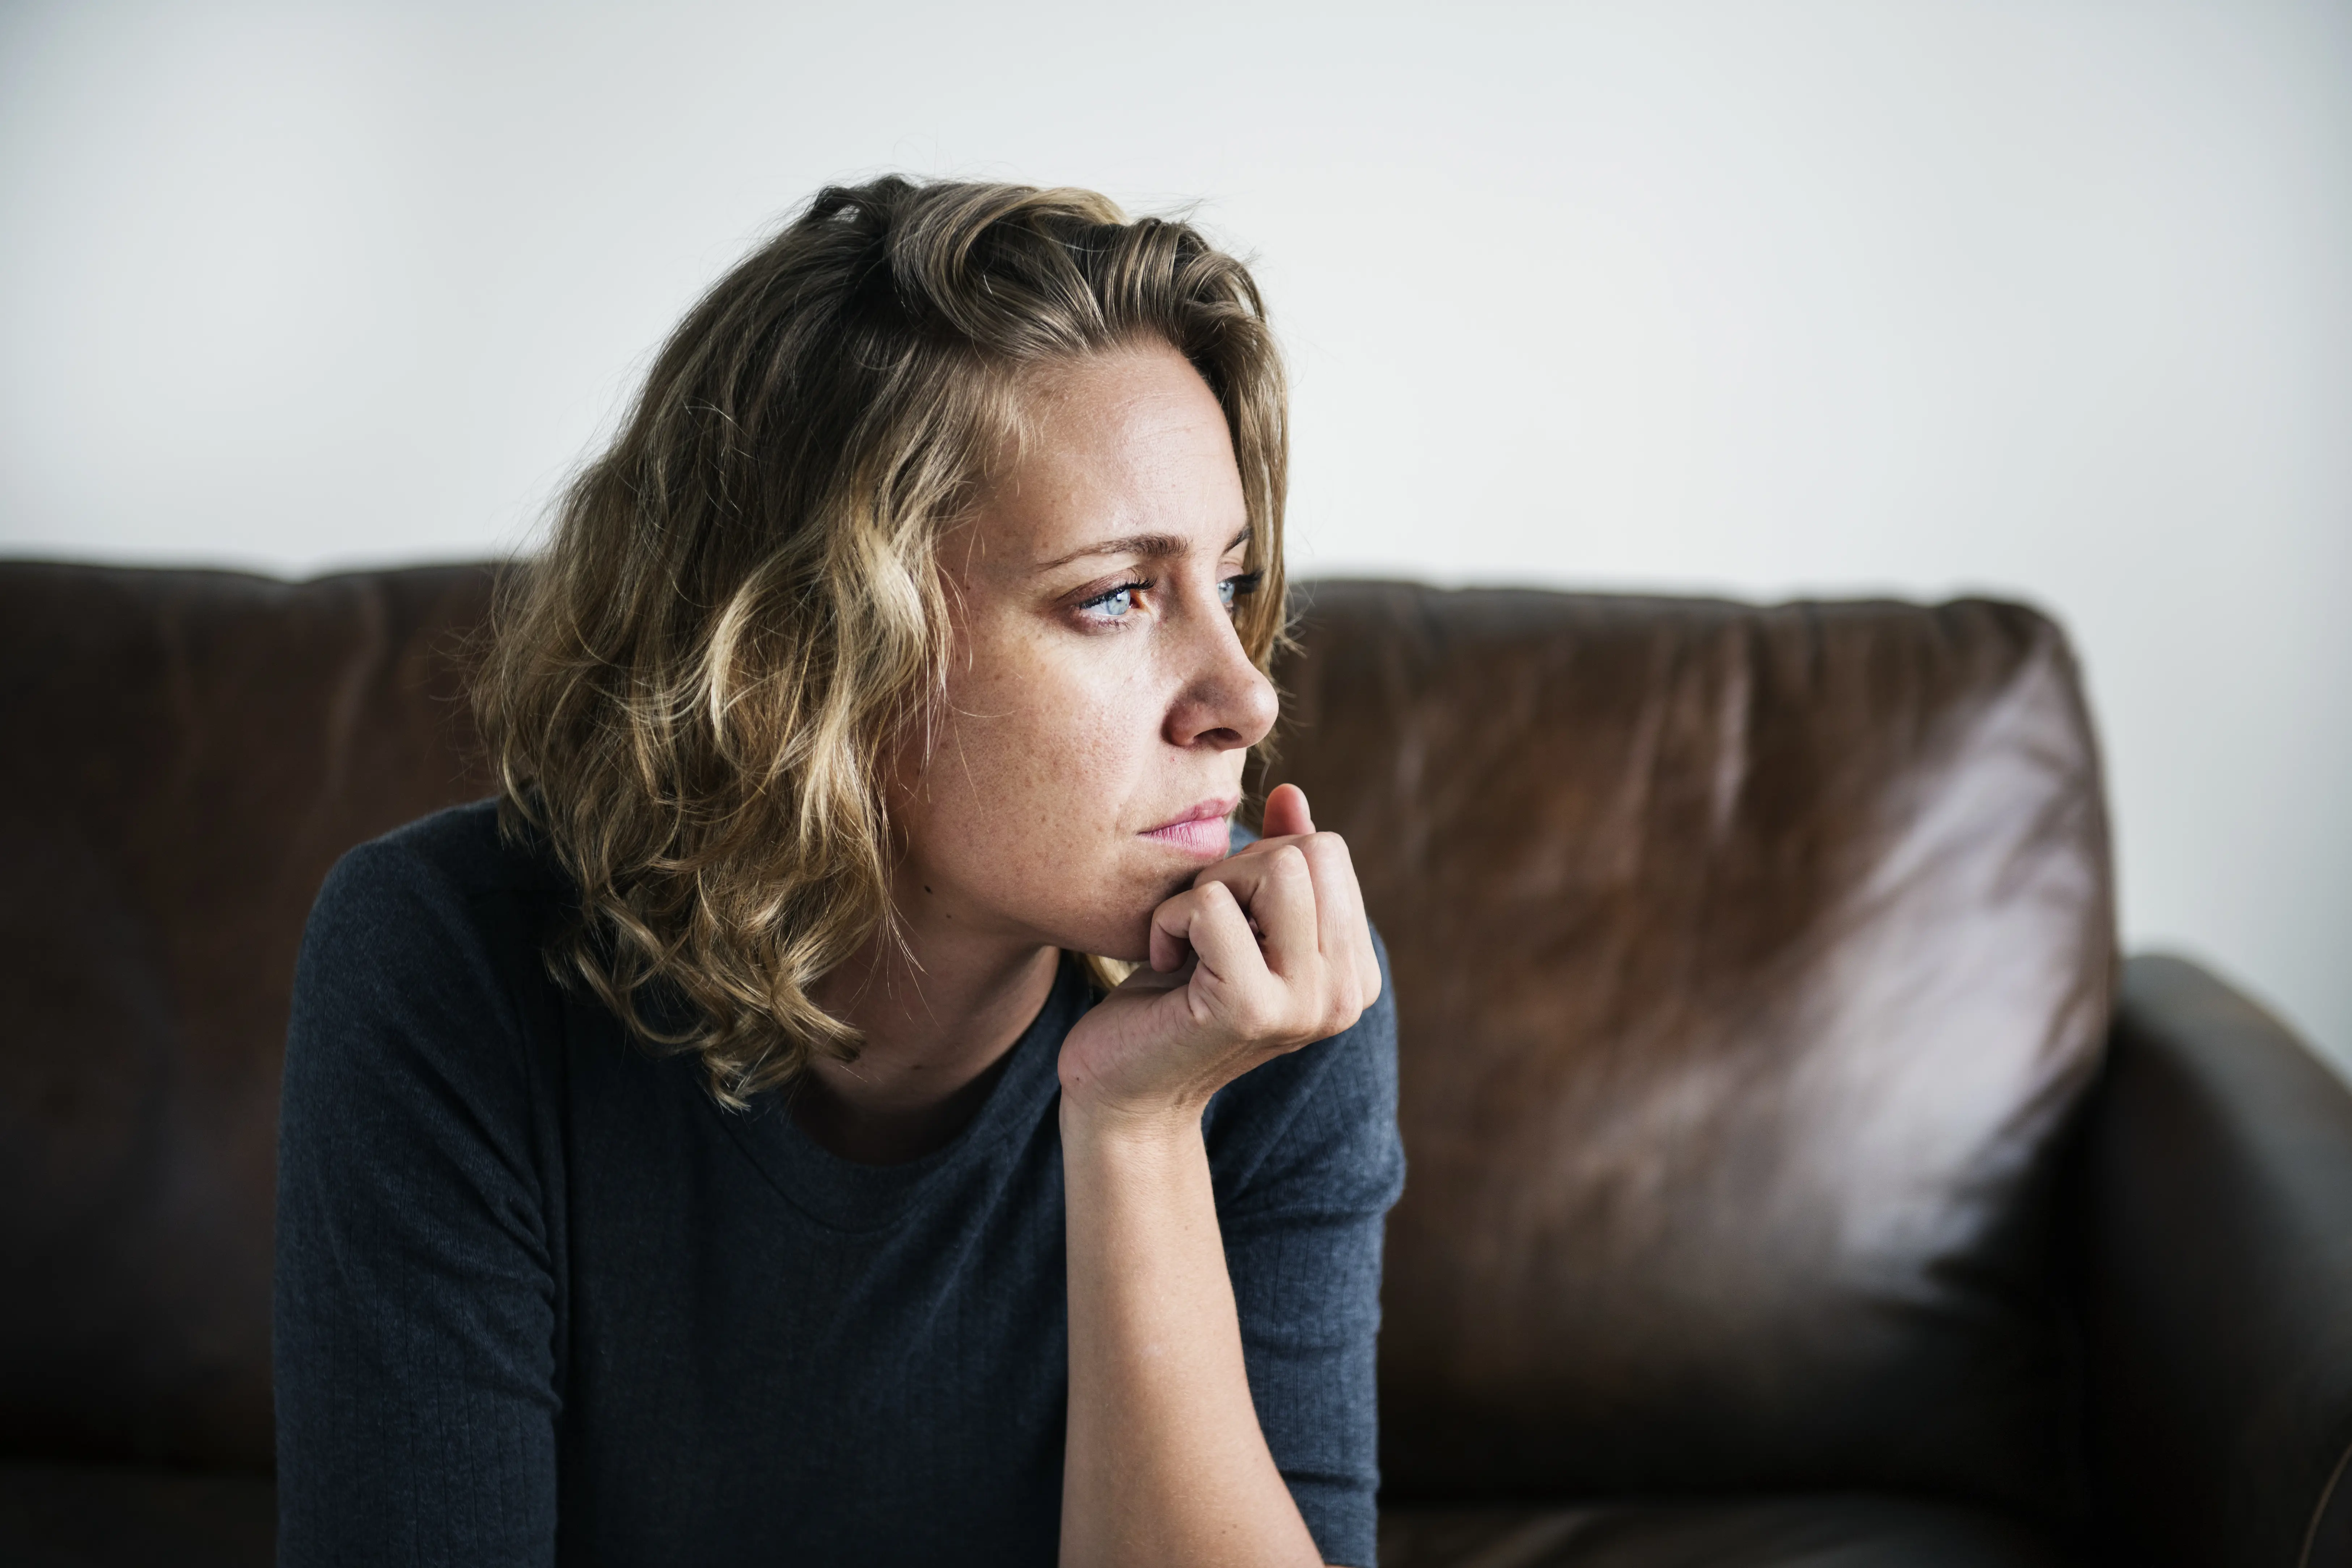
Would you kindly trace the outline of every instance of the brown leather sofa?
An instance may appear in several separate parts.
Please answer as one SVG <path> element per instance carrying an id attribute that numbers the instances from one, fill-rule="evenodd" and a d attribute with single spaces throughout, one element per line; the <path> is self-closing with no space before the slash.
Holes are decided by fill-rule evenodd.
<path id="1" fill-rule="evenodd" d="M 1410 1186 L 1391 1222 L 1381 1365 L 1385 1562 L 1398 1568 L 2352 1563 L 2352 1093 L 2274 1021 L 2189 963 L 2115 957 L 2110 862 L 2095 747 L 2063 637 L 2033 612 L 2003 603 L 1790 605 L 1324 583 L 1283 674 L 1291 722 L 1275 772 L 1307 788 L 1320 821 L 1347 832 L 1395 964 Z M 279 1049 L 299 924 L 326 868 L 351 844 L 485 788 L 455 674 L 490 582 L 478 566 L 382 572 L 292 585 L 230 573 L 0 564 L 0 1563 L 254 1564 L 271 1551 L 268 1268 Z"/>

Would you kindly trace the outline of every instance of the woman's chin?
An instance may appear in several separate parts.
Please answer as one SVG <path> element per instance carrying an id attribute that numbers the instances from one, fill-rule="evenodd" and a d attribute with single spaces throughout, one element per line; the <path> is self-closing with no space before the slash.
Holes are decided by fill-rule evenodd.
<path id="1" fill-rule="evenodd" d="M 1085 865 L 1083 874 L 1063 875 L 1048 886 L 1032 886 L 1026 898 L 1008 911 L 1028 930 L 1045 936 L 1051 946 L 1132 964 L 1149 961 L 1152 917 L 1161 904 L 1191 888 L 1198 870 L 1169 867 L 1161 857 L 1129 854 Z"/>
<path id="2" fill-rule="evenodd" d="M 1072 912 L 1074 917 L 1059 924 L 1064 936 L 1059 946 L 1127 963 L 1148 963 L 1152 915 L 1165 898 L 1182 889 L 1181 885 L 1164 895 L 1148 891 L 1141 897 L 1109 907 L 1097 906 L 1082 912 Z"/>
<path id="3" fill-rule="evenodd" d="M 1150 909 L 1133 922 L 1099 927 L 1078 949 L 1096 956 L 1131 964 L 1148 964 L 1150 956 Z"/>

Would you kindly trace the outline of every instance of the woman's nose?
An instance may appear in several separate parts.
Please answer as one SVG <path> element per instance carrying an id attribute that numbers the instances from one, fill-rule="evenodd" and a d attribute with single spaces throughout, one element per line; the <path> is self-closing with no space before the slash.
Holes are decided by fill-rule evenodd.
<path id="1" fill-rule="evenodd" d="M 1278 700 L 1272 681 L 1252 663 L 1228 614 L 1220 607 L 1213 617 L 1192 617 L 1202 633 L 1183 639 L 1189 668 L 1167 718 L 1167 739 L 1172 744 L 1188 748 L 1203 745 L 1223 751 L 1249 747 L 1265 738 L 1278 716 Z"/>

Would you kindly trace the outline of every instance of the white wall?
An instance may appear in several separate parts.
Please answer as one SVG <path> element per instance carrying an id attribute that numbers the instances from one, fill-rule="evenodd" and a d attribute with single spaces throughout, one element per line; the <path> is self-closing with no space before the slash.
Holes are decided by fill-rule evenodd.
<path id="1" fill-rule="evenodd" d="M 2214 958 L 2352 1062 L 2352 6 L 2284 0 L 1886 0 L 1485 5 L 532 5 L 518 0 L 283 6 L 14 0 L 0 28 L 0 552 L 245 565 L 289 573 L 512 547 L 688 300 L 791 204 L 827 179 L 897 167 L 1095 185 L 1142 208 L 1198 195 L 1211 226 L 1257 256 L 1297 371 L 1297 562 L 1303 570 L 1779 594 L 1988 591 L 2033 599 L 2063 617 L 2084 650 L 2112 766 L 2128 937 Z"/>

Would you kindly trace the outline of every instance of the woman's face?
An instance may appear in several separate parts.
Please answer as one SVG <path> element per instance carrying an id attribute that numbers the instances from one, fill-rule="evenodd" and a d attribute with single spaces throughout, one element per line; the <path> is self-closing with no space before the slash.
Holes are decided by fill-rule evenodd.
<path id="1" fill-rule="evenodd" d="M 1225 852 L 1245 753 L 1275 723 L 1276 696 L 1237 639 L 1230 607 L 1255 586 L 1242 567 L 1248 518 L 1223 413 L 1205 383 L 1176 350 L 1154 344 L 1055 366 L 1028 383 L 1028 437 L 978 517 L 942 543 L 942 563 L 955 594 L 955 654 L 943 712 L 923 755 L 904 759 L 897 808 L 908 851 L 895 893 L 910 925 L 929 935 L 967 934 L 1142 959 L 1151 911 Z"/>

